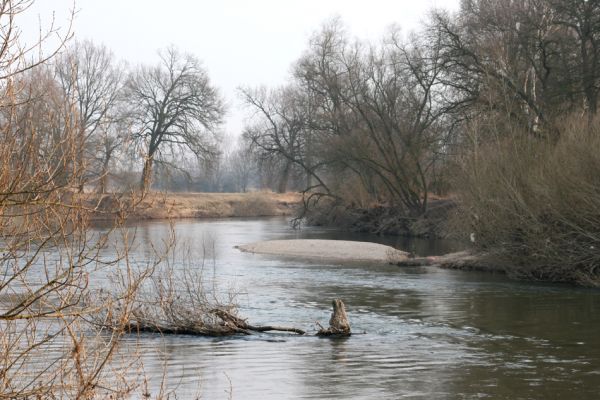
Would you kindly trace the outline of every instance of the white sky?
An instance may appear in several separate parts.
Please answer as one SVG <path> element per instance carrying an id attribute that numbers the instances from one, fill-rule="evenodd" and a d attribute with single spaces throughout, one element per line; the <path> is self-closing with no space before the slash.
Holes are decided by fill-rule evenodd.
<path id="1" fill-rule="evenodd" d="M 243 112 L 240 108 L 236 88 L 240 86 L 276 86 L 284 83 L 289 74 L 291 65 L 307 47 L 308 39 L 328 18 L 339 15 L 352 34 L 358 38 L 378 40 L 392 23 L 399 25 L 406 34 L 417 27 L 432 7 L 457 10 L 460 0 L 196 0 L 75 0 L 76 17 L 74 23 L 74 32 L 78 39 L 91 39 L 97 43 L 103 43 L 113 50 L 116 55 L 132 64 L 157 62 L 156 50 L 174 43 L 180 50 L 195 54 L 204 64 L 214 85 L 219 87 L 229 106 L 225 131 L 230 135 L 238 135 L 243 125 Z M 37 0 L 18 23 L 23 31 L 23 38 L 39 32 L 40 21 L 43 28 L 49 24 L 54 13 L 57 25 L 66 26 L 74 0 Z"/>

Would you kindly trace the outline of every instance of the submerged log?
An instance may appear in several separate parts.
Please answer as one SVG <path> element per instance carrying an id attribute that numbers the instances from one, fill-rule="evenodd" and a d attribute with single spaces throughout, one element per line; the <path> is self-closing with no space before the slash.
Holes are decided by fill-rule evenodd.
<path id="1" fill-rule="evenodd" d="M 332 301 L 333 311 L 331 317 L 329 321 L 329 327 L 325 328 L 321 326 L 321 329 L 317 332 L 317 336 L 351 336 L 351 330 L 350 325 L 345 309 L 345 305 L 341 299 L 335 299 Z"/>

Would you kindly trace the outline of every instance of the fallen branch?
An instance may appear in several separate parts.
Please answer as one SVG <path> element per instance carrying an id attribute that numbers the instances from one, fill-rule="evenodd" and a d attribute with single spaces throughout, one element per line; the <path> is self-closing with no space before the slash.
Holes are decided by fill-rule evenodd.
<path id="1" fill-rule="evenodd" d="M 267 326 L 256 326 L 248 324 L 245 320 L 238 317 L 224 310 L 216 309 L 211 311 L 216 314 L 220 319 L 224 321 L 228 324 L 242 331 L 255 332 L 278 331 L 287 332 L 291 332 L 296 333 L 303 336 L 306 332 L 300 329 L 296 328 L 289 327 Z"/>
<path id="2" fill-rule="evenodd" d="M 279 331 L 305 335 L 305 331 L 298 328 L 273 325 L 254 325 L 237 315 L 237 307 L 231 295 L 229 301 L 223 302 L 213 296 L 202 279 L 202 275 L 185 269 L 176 275 L 172 269 L 165 269 L 148 277 L 144 289 L 139 292 L 137 298 L 133 301 L 129 319 L 125 324 L 130 332 L 149 332 L 154 333 L 205 336 L 213 336 L 250 335 L 261 332 Z M 334 312 L 330 321 L 330 328 L 320 330 L 318 335 L 350 335 L 350 326 L 341 300 L 333 300 Z M 123 326 L 123 321 L 115 321 L 112 313 L 106 311 L 95 314 L 93 323 L 100 328 L 109 328 Z M 112 297 L 112 293 L 99 290 L 85 300 L 92 304 L 100 299 L 107 303 L 113 303 L 117 309 L 122 307 L 122 299 Z"/>
<path id="3" fill-rule="evenodd" d="M 150 320 L 134 313 L 134 319 L 129 324 L 130 331 L 169 334 L 191 335 L 202 336 L 229 336 L 239 334 L 250 335 L 257 332 L 277 331 L 284 332 L 292 332 L 303 336 L 306 332 L 300 329 L 291 327 L 269 326 L 258 326 L 248 324 L 246 320 L 242 319 L 223 309 L 213 309 L 208 312 L 218 318 L 214 323 L 208 324 L 205 322 L 200 323 L 192 321 L 186 322 L 180 322 L 175 325 L 173 321 L 165 322 Z"/>

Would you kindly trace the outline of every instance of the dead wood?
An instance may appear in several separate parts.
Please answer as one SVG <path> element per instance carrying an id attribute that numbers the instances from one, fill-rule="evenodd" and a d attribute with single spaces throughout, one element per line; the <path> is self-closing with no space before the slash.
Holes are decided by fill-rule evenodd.
<path id="1" fill-rule="evenodd" d="M 244 331 L 255 332 L 278 331 L 287 332 L 291 332 L 296 333 L 300 335 L 304 335 L 305 331 L 297 328 L 289 327 L 269 326 L 271 325 L 264 326 L 260 326 L 252 325 L 248 324 L 246 320 L 238 317 L 224 310 L 218 309 L 212 310 L 221 320 L 226 321 L 227 324 Z"/>
<path id="2" fill-rule="evenodd" d="M 223 309 L 213 309 L 208 312 L 216 317 L 215 322 L 210 324 L 197 322 L 181 323 L 173 326 L 172 321 L 165 323 L 154 320 L 148 320 L 140 316 L 135 317 L 135 320 L 131 321 L 129 325 L 131 331 L 167 334 L 175 334 L 205 336 L 229 336 L 239 334 L 250 335 L 257 332 L 277 331 L 284 332 L 292 332 L 303 336 L 306 332 L 297 328 L 290 327 L 270 326 L 260 326 L 248 324 L 246 320 L 236 316 L 230 312 Z"/>
<path id="3" fill-rule="evenodd" d="M 329 328 L 322 328 L 317 332 L 317 336 L 351 336 L 351 330 L 350 325 L 345 309 L 345 305 L 341 299 L 335 299 L 332 301 L 333 311 L 329 323 Z"/>

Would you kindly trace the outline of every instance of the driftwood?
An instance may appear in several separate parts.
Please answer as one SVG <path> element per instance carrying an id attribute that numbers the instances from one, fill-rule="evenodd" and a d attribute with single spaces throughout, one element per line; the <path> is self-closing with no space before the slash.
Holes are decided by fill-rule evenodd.
<path id="1" fill-rule="evenodd" d="M 231 314 L 226 311 L 217 309 L 217 310 L 212 311 L 227 324 L 241 330 L 241 333 L 247 333 L 243 331 L 247 331 L 249 335 L 253 332 L 261 332 L 272 331 L 291 332 L 296 333 L 303 336 L 306 332 L 300 329 L 296 328 L 289 327 L 269 326 L 257 326 L 248 324 L 245 320 L 235 316 Z"/>
<path id="2" fill-rule="evenodd" d="M 201 323 L 177 324 L 179 325 L 167 324 L 162 324 L 156 321 L 151 321 L 138 317 L 129 324 L 130 330 L 141 332 L 148 332 L 166 334 L 175 334 L 205 336 L 227 336 L 239 334 L 250 335 L 256 332 L 278 331 L 285 332 L 292 332 L 303 336 L 306 332 L 300 329 L 291 327 L 267 326 L 258 326 L 248 324 L 246 320 L 242 319 L 223 309 L 214 309 L 209 312 L 216 317 L 218 322 L 211 324 Z"/>
<path id="3" fill-rule="evenodd" d="M 277 331 L 284 332 L 290 332 L 305 336 L 306 331 L 296 328 L 291 327 L 269 326 L 259 326 L 248 324 L 246 320 L 238 317 L 225 309 L 211 309 L 209 313 L 217 318 L 218 323 L 208 324 L 190 323 L 186 324 L 182 323 L 175 325 L 168 323 L 162 324 L 154 320 L 152 321 L 137 316 L 129 325 L 130 331 L 159 333 L 164 334 L 174 334 L 208 336 L 227 336 L 239 334 L 250 335 L 257 332 Z M 329 323 L 329 327 L 325 328 L 318 323 L 320 328 L 316 335 L 326 337 L 332 337 L 351 336 L 351 330 L 350 325 L 343 301 L 339 299 L 332 300 L 333 311 Z"/>
<path id="4" fill-rule="evenodd" d="M 193 335 L 202 336 L 211 336 L 250 335 L 257 332 L 279 331 L 280 332 L 292 332 L 302 336 L 307 333 L 301 329 L 280 326 L 264 325 L 250 325 L 246 320 L 239 317 L 224 309 L 216 308 L 208 312 L 216 318 L 215 322 L 210 324 L 195 322 L 173 324 L 173 322 L 161 323 L 155 320 L 149 320 L 140 315 L 134 315 L 134 319 L 130 322 L 129 326 L 130 330 L 140 332 L 148 332 L 166 334 Z M 320 328 L 316 335 L 334 337 L 347 336 L 351 336 L 350 323 L 346 312 L 346 308 L 343 301 L 339 299 L 335 299 L 331 303 L 333 307 L 333 311 L 329 320 L 329 327 L 325 328 L 317 322 Z"/>
<path id="5" fill-rule="evenodd" d="M 275 331 L 295 333 L 299 335 L 306 335 L 305 331 L 299 328 L 269 325 L 253 325 L 237 315 L 236 307 L 232 305 L 215 305 L 211 307 L 205 307 L 210 304 L 203 298 L 175 295 L 167 290 L 159 290 L 158 301 L 153 297 L 149 298 L 156 301 L 139 302 L 129 316 L 126 326 L 129 332 L 146 332 L 164 334 L 170 334 L 204 336 L 212 336 L 251 335 L 255 333 Z M 317 332 L 317 336 L 350 336 L 350 326 L 343 301 L 338 298 L 332 301 L 333 308 L 328 329 L 317 323 L 321 329 Z M 98 291 L 93 298 L 101 298 L 114 306 L 91 316 L 90 321 L 100 329 L 119 329 L 123 328 L 122 321 L 114 318 L 120 314 L 112 311 L 121 309 L 120 299 L 109 300 L 110 293 Z M 94 300 L 87 299 L 92 305 Z"/>
<path id="6" fill-rule="evenodd" d="M 341 299 L 336 299 L 332 301 L 333 311 L 330 318 L 329 323 L 329 327 L 325 328 L 319 325 L 321 329 L 317 332 L 317 336 L 351 336 L 351 330 L 350 325 L 345 309 L 345 305 Z"/>

